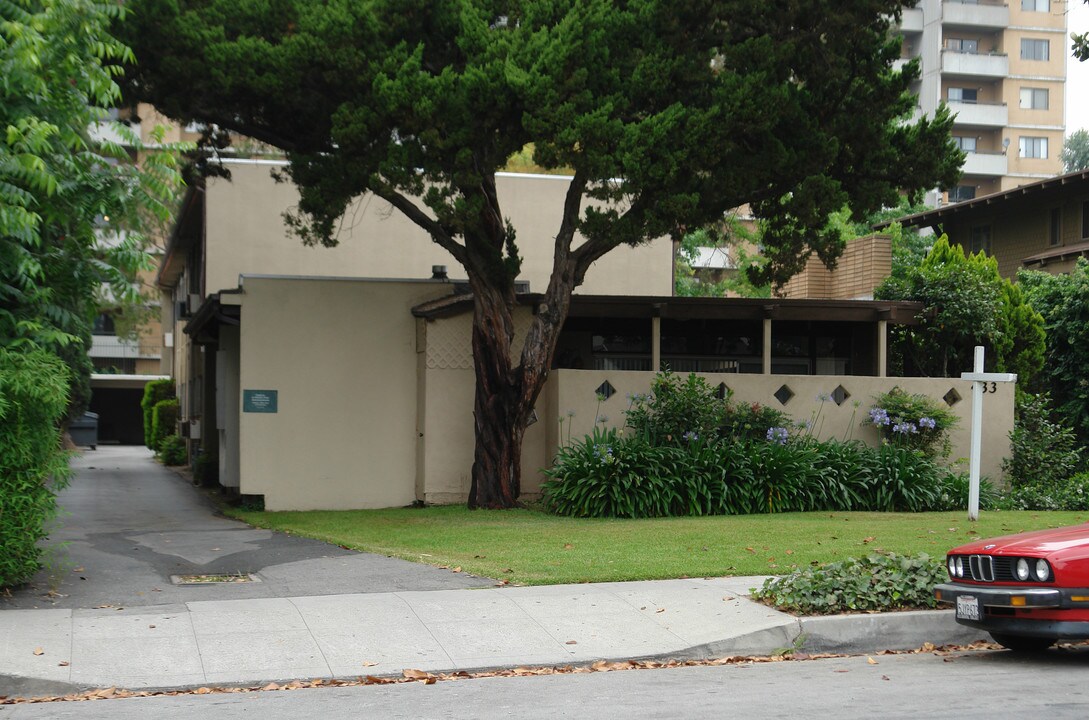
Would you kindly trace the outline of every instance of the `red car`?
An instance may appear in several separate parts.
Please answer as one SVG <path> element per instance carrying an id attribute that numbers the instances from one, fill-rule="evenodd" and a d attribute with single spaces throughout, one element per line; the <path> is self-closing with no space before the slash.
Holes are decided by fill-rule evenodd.
<path id="1" fill-rule="evenodd" d="M 934 590 L 937 601 L 956 605 L 956 622 L 987 631 L 998 644 L 1015 651 L 1040 651 L 1059 641 L 1089 639 L 1089 528 L 1088 524 L 979 540 L 953 549 L 946 555 L 950 582 L 938 585 Z"/>

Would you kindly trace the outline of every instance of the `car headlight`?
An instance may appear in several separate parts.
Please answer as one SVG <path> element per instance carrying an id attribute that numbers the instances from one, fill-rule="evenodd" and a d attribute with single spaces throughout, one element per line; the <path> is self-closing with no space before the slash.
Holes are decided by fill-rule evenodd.
<path id="1" fill-rule="evenodd" d="M 958 555 L 955 559 L 955 571 L 956 577 L 960 578 L 964 578 L 964 571 L 963 558 Z"/>
<path id="2" fill-rule="evenodd" d="M 949 556 L 947 564 L 950 577 L 956 577 L 956 564 L 954 556 Z"/>
<path id="3" fill-rule="evenodd" d="M 1015 568 L 1015 573 L 1018 580 L 1023 581 L 1027 581 L 1030 576 L 1030 569 L 1028 560 L 1024 558 L 1019 558 L 1016 563 Z"/>
<path id="4" fill-rule="evenodd" d="M 1046 560 L 1042 559 L 1038 559 L 1035 564 L 1035 571 L 1036 579 L 1041 582 L 1044 582 L 1048 580 L 1050 576 L 1050 569 Z"/>

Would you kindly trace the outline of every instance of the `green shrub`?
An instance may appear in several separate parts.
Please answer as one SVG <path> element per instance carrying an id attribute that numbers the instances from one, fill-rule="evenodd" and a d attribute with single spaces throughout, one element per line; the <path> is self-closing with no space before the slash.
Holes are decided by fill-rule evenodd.
<path id="1" fill-rule="evenodd" d="M 1015 426 L 1010 435 L 1011 445 L 1011 455 L 1003 461 L 1002 467 L 1011 485 L 1015 488 L 1027 486 L 1057 487 L 1063 484 L 1076 473 L 1084 461 L 1073 430 L 1053 421 L 1050 396 L 1046 394 L 1034 396 L 1018 392 L 1015 409 Z"/>
<path id="2" fill-rule="evenodd" d="M 153 431 L 153 411 L 156 404 L 161 401 L 175 397 L 175 387 L 172 379 L 150 381 L 145 385 L 141 405 L 143 417 L 145 445 L 150 449 L 156 450 Z"/>
<path id="3" fill-rule="evenodd" d="M 597 429 L 592 435 L 561 449 L 543 487 L 545 504 L 553 513 L 581 517 L 652 517 L 690 515 L 747 514 L 823 510 L 923 511 L 966 507 L 966 477 L 942 467 L 918 451 L 891 445 L 871 449 L 859 442 L 817 441 L 807 438 L 784 441 L 722 439 L 709 441 L 694 436 L 679 444 L 655 445 L 642 435 L 624 435 L 618 430 Z"/>
<path id="4" fill-rule="evenodd" d="M 790 416 L 783 412 L 757 403 L 747 403 L 743 404 L 728 404 L 718 431 L 719 437 L 756 440 L 767 440 L 769 428 L 791 428 L 794 424 Z"/>
<path id="5" fill-rule="evenodd" d="M 47 535 L 44 525 L 56 515 L 56 493 L 66 485 L 69 477 L 68 455 L 61 450 L 58 422 L 65 412 L 68 395 L 68 368 L 58 357 L 44 351 L 19 352 L 0 348 L 0 549 L 0 588 L 27 582 L 40 567 L 41 549 L 38 542 Z"/>
<path id="6" fill-rule="evenodd" d="M 171 466 L 184 465 L 187 460 L 187 452 L 185 440 L 177 434 L 172 434 L 164 437 L 160 442 L 158 454 L 159 459 L 166 465 Z"/>
<path id="7" fill-rule="evenodd" d="M 942 561 L 924 554 L 905 556 L 890 553 L 870 555 L 864 558 L 854 558 L 797 571 L 789 575 L 766 580 L 761 588 L 753 591 L 754 598 L 783 611 L 811 615 L 931 608 L 936 607 L 933 586 L 948 579 Z"/>
<path id="8" fill-rule="evenodd" d="M 929 457 L 946 456 L 949 451 L 948 431 L 957 423 L 957 416 L 926 395 L 906 393 L 899 387 L 875 397 L 876 404 L 869 412 L 869 418 L 863 422 L 875 425 L 889 443 L 921 451 Z"/>
<path id="9" fill-rule="evenodd" d="M 1048 484 L 1029 484 L 1016 487 L 999 500 L 998 506 L 1003 509 L 1020 510 L 1053 510 L 1082 511 L 1089 510 L 1089 473 L 1082 473 L 1062 481 Z"/>
<path id="10" fill-rule="evenodd" d="M 158 452 L 163 439 L 176 433 L 179 407 L 179 401 L 175 398 L 162 400 L 155 404 L 152 413 L 152 447 Z"/>
<path id="11" fill-rule="evenodd" d="M 635 433 L 653 442 L 679 444 L 697 436 L 706 439 L 716 435 L 727 411 L 727 400 L 716 397 L 716 392 L 705 379 L 692 373 L 683 379 L 667 370 L 656 374 L 653 381 L 650 394 L 633 396 L 627 413 L 627 423 Z"/>
<path id="12" fill-rule="evenodd" d="M 203 485 L 214 485 L 218 483 L 219 467 L 218 460 L 218 456 L 216 452 L 202 452 L 194 458 L 193 469 L 193 473 L 194 481 Z"/>

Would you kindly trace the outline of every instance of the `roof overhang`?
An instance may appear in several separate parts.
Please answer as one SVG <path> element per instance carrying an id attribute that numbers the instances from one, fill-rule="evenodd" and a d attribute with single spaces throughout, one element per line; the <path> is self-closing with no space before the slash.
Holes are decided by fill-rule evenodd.
<path id="1" fill-rule="evenodd" d="M 630 318 L 648 318 L 657 317 L 684 320 L 701 319 L 798 321 L 875 322 L 883 320 L 900 325 L 916 324 L 924 306 L 919 302 L 809 299 L 700 298 L 683 297 L 573 295 L 567 317 Z M 455 316 L 472 310 L 474 298 L 470 295 L 451 295 L 413 307 L 414 316 L 430 319 Z M 544 301 L 542 294 L 521 294 L 516 297 L 519 304 L 534 307 Z"/>
<path id="2" fill-rule="evenodd" d="M 874 229 L 879 230 L 896 223 L 909 227 L 937 226 L 948 220 L 999 206 L 1015 204 L 1022 200 L 1035 200 L 1073 189 L 1083 189 L 1089 192 L 1089 169 L 1050 178 L 1011 189 L 947 205 L 931 210 L 906 216 L 874 225 Z"/>
<path id="3" fill-rule="evenodd" d="M 192 338 L 196 344 L 212 344 L 218 342 L 219 326 L 224 325 L 241 326 L 241 306 L 236 300 L 241 290 L 219 292 L 207 297 L 185 325 L 183 331 Z"/>

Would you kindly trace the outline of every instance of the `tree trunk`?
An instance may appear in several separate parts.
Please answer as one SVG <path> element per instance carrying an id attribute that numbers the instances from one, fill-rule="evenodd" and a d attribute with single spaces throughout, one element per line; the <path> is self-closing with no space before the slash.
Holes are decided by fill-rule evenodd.
<path id="1" fill-rule="evenodd" d="M 476 286 L 474 290 L 474 318 L 472 336 L 475 376 L 474 421 L 475 445 L 468 504 L 470 508 L 515 508 L 520 492 L 520 458 L 525 422 L 520 405 L 517 378 L 510 358 L 513 335 L 512 307 L 513 296 L 508 300 L 497 290 Z"/>
<path id="2" fill-rule="evenodd" d="M 513 314 L 513 292 L 509 302 L 501 291 L 474 286 L 474 319 L 472 337 L 476 381 L 474 405 L 475 446 L 468 506 L 472 508 L 516 508 L 521 490 L 520 465 L 522 445 L 527 423 L 539 395 L 547 379 L 560 328 L 567 313 L 573 285 L 569 280 L 559 284 L 553 303 L 543 303 L 537 308 L 521 353 L 521 364 L 512 366 Z"/>

